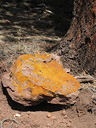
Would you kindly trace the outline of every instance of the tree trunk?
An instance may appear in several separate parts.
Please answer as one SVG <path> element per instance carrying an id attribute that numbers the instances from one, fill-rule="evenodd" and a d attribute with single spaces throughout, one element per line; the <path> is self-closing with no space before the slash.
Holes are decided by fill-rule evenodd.
<path id="1" fill-rule="evenodd" d="M 84 71 L 89 73 L 92 74 L 96 73 L 96 0 L 74 0 L 73 21 L 72 19 L 72 21 L 69 29 L 67 33 L 62 40 L 55 50 L 56 53 L 61 56 L 61 59 L 64 65 L 64 67 L 70 67 L 73 72 L 79 72 L 79 73 Z"/>

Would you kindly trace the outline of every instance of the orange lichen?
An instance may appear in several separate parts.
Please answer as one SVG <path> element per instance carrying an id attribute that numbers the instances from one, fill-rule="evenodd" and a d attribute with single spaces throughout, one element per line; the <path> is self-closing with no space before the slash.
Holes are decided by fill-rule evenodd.
<path id="1" fill-rule="evenodd" d="M 80 87 L 80 85 L 78 81 L 72 76 L 65 72 L 65 70 L 64 70 L 61 62 L 60 61 L 56 61 L 50 54 L 46 53 L 37 53 L 33 55 L 29 54 L 19 56 L 19 57 L 15 63 L 13 64 L 12 69 L 12 82 L 13 86 L 15 86 L 19 94 L 24 95 L 23 92 L 26 89 L 30 87 L 32 91 L 32 97 L 41 95 L 52 96 L 57 92 L 59 92 L 59 94 L 64 95 L 71 94 L 69 93 L 76 92 Z"/>

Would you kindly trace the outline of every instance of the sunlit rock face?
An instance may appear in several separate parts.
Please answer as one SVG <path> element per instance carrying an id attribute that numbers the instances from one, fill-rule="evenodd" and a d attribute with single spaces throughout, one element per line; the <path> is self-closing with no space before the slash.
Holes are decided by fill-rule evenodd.
<path id="1" fill-rule="evenodd" d="M 4 88 L 5 86 L 11 98 L 15 101 L 26 106 L 36 105 L 40 103 L 41 102 L 46 101 L 50 103 L 57 104 L 74 104 L 75 100 L 78 95 L 78 89 L 80 88 L 80 84 L 79 83 L 73 76 L 69 74 L 65 71 L 59 58 L 59 57 L 53 54 L 49 54 L 45 52 L 43 53 L 35 53 L 31 55 L 32 54 L 27 54 L 19 56 L 11 68 L 11 73 L 6 74 L 2 77 L 2 81 Z"/>

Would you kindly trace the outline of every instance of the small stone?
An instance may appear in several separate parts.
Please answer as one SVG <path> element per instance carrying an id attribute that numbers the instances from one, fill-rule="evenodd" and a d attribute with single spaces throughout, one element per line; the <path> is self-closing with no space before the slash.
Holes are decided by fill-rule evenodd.
<path id="1" fill-rule="evenodd" d="M 45 125 L 49 127 L 52 125 L 49 123 L 47 124 Z"/>
<path id="2" fill-rule="evenodd" d="M 64 69 L 68 74 L 70 71 L 70 69 L 68 68 L 64 68 Z"/>
<path id="3" fill-rule="evenodd" d="M 48 119 L 49 118 L 52 116 L 49 112 L 47 115 Z"/>
<path id="4" fill-rule="evenodd" d="M 13 116 L 16 117 L 20 117 L 21 115 L 17 113 Z"/>
<path id="5" fill-rule="evenodd" d="M 63 117 L 66 119 L 69 117 L 66 115 Z"/>
<path id="6" fill-rule="evenodd" d="M 64 116 L 66 115 L 66 111 L 64 109 L 61 114 Z"/>
<path id="7" fill-rule="evenodd" d="M 57 118 L 54 116 L 52 116 L 51 119 L 54 120 Z"/>

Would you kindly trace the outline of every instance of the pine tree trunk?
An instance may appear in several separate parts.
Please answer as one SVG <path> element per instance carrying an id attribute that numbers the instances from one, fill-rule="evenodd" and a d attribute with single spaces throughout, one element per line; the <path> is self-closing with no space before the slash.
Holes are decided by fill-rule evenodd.
<path id="1" fill-rule="evenodd" d="M 77 72 L 81 72 L 85 71 L 91 74 L 94 74 L 96 71 L 96 0 L 75 0 L 74 2 L 73 19 L 71 23 L 70 27 L 67 33 L 62 40 L 57 48 L 55 49 L 59 56 L 60 54 L 61 58 L 61 59 L 64 65 L 64 67 L 70 67 L 72 71 L 76 73 Z"/>

